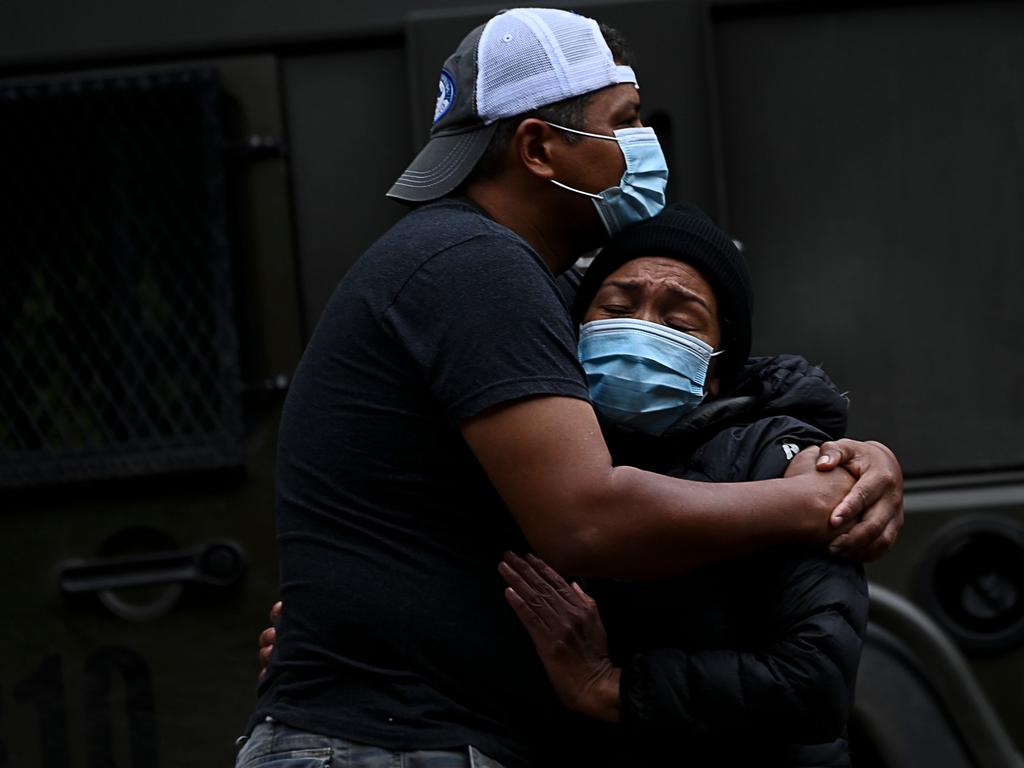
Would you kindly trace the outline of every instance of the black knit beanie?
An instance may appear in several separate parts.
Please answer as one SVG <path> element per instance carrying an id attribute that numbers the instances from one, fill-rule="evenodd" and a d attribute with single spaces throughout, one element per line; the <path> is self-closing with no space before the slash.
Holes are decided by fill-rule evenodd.
<path id="1" fill-rule="evenodd" d="M 752 338 L 751 317 L 753 296 L 750 276 L 745 260 L 728 234 L 716 226 L 705 213 L 693 205 L 676 204 L 666 208 L 655 217 L 626 229 L 610 241 L 595 258 L 581 280 L 573 305 L 573 318 L 576 325 L 580 324 L 591 302 L 605 279 L 628 261 L 645 256 L 662 256 L 676 259 L 695 267 L 713 288 L 719 306 L 724 354 L 719 359 L 719 373 L 727 384 L 732 383 L 749 356 Z"/>

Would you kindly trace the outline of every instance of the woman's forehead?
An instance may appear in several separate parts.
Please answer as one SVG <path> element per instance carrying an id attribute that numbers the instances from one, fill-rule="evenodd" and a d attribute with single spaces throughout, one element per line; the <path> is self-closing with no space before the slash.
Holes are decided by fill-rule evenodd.
<path id="1" fill-rule="evenodd" d="M 652 283 L 656 288 L 659 283 L 667 284 L 675 282 L 712 299 L 716 298 L 710 284 L 699 271 L 691 265 L 673 258 L 653 255 L 635 258 L 622 265 L 608 276 L 604 281 L 604 285 L 615 282 L 622 283 Z"/>

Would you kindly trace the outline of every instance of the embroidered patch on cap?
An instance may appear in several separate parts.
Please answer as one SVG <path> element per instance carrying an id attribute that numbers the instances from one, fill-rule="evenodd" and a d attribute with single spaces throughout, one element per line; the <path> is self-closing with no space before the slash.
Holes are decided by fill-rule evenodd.
<path id="1" fill-rule="evenodd" d="M 452 75 L 446 70 L 442 68 L 439 83 L 439 89 L 434 114 L 433 123 L 437 123 L 449 109 L 454 101 L 455 93 L 455 84 Z"/>

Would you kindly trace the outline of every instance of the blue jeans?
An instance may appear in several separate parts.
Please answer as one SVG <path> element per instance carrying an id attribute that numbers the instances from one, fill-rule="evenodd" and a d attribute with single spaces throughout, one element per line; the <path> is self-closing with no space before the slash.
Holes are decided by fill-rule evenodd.
<path id="1" fill-rule="evenodd" d="M 488 757 L 472 746 L 449 750 L 429 750 L 399 751 L 311 733 L 292 728 L 282 723 L 268 719 L 254 728 L 250 736 L 238 740 L 244 743 L 237 757 L 235 768 L 503 768 L 500 763 Z"/>

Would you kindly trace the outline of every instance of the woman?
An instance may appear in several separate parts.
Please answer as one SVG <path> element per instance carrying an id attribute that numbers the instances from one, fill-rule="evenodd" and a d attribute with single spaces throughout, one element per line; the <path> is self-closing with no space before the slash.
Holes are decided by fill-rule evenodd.
<path id="1" fill-rule="evenodd" d="M 553 685 L 565 705 L 595 721 L 615 721 L 619 725 L 572 737 L 574 761 L 582 765 L 668 765 L 849 766 L 845 729 L 867 616 L 867 591 L 859 565 L 792 548 L 781 548 L 701 569 L 684 578 L 652 583 L 596 582 L 587 586 L 594 598 L 530 555 L 525 560 L 510 553 L 498 568 L 510 586 L 505 595 L 532 637 Z M 573 312 L 580 323 L 580 359 L 587 373 L 594 405 L 616 462 L 693 480 L 732 482 L 780 477 L 800 448 L 840 436 L 845 427 L 845 402 L 822 372 L 794 356 L 746 361 L 750 348 L 750 282 L 745 263 L 731 240 L 695 207 L 675 207 L 619 236 L 596 258 L 579 287 Z M 585 754 L 578 751 L 583 743 L 597 748 Z"/>

